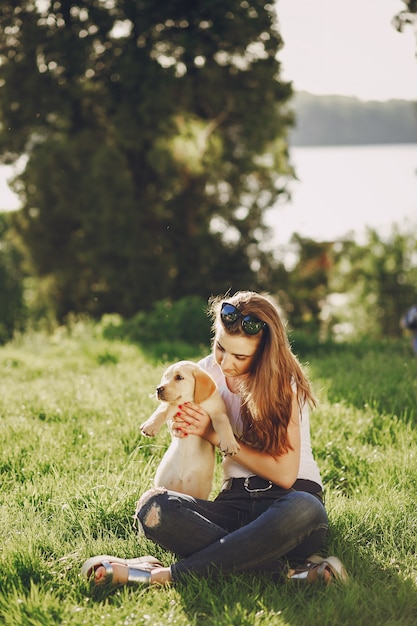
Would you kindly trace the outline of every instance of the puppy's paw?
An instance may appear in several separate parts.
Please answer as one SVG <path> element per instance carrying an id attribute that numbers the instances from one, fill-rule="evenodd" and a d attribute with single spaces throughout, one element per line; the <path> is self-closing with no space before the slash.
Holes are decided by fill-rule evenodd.
<path id="1" fill-rule="evenodd" d="M 238 443 L 235 438 L 230 438 L 232 439 L 220 440 L 219 444 L 219 448 L 222 454 L 228 456 L 233 456 L 239 452 L 240 448 L 240 447 Z"/>
<path id="2" fill-rule="evenodd" d="M 159 430 L 152 425 L 147 422 L 144 422 L 144 423 L 140 425 L 140 430 L 143 435 L 147 437 L 153 437 L 157 435 L 158 431 Z"/>

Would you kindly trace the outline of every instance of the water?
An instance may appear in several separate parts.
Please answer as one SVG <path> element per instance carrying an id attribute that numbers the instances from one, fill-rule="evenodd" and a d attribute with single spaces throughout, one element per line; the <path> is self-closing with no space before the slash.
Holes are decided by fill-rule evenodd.
<path id="1" fill-rule="evenodd" d="M 291 202 L 284 205 L 280 204 L 267 212 L 266 220 L 273 230 L 271 247 L 286 245 L 294 232 L 316 240 L 335 240 L 351 232 L 359 240 L 367 225 L 382 233 L 389 232 L 394 221 L 402 228 L 417 233 L 417 144 L 402 144 L 398 145 L 315 147 L 295 147 L 291 149 L 291 158 L 300 181 L 291 183 L 293 198 Z M 12 167 L 0 166 L 0 209 L 14 209 L 19 207 L 18 199 L 10 190 L 6 181 L 12 174 Z"/>
<path id="2" fill-rule="evenodd" d="M 367 226 L 374 228 L 383 236 L 391 231 L 392 224 L 396 223 L 405 232 L 417 232 L 417 144 L 412 144 L 393 145 L 310 147 L 295 147 L 291 149 L 291 159 L 300 181 L 291 184 L 293 196 L 292 201 L 284 205 L 279 204 L 267 212 L 266 221 L 273 229 L 272 246 L 286 245 L 294 232 L 318 241 L 338 239 L 351 232 L 358 241 L 362 238 Z"/>

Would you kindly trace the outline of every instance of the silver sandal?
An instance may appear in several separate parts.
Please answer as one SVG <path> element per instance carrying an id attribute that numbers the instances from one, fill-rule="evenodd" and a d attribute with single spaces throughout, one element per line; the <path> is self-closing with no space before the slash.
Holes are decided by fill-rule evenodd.
<path id="1" fill-rule="evenodd" d="M 127 566 L 128 572 L 127 584 L 149 586 L 151 583 L 151 571 L 156 568 L 165 567 L 159 560 L 151 556 L 145 556 L 132 559 L 124 559 L 107 555 L 101 555 L 87 559 L 81 569 L 81 574 L 88 579 L 93 587 L 116 587 L 122 583 L 114 581 L 114 575 L 113 564 L 119 564 Z M 98 579 L 95 578 L 95 572 L 99 567 L 103 567 L 105 572 L 103 576 Z"/>
<path id="2" fill-rule="evenodd" d="M 331 584 L 333 581 L 348 582 L 348 575 L 341 561 L 336 556 L 325 557 L 321 557 L 317 555 L 312 555 L 307 559 L 306 563 L 296 568 L 293 574 L 288 578 L 291 580 L 304 580 L 308 583 L 314 583 L 321 581 L 327 584 Z"/>

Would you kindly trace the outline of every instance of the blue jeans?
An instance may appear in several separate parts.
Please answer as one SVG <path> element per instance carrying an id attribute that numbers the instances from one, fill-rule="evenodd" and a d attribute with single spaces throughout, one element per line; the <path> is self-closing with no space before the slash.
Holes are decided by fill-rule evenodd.
<path id="1" fill-rule="evenodd" d="M 328 527 L 327 513 L 322 502 L 317 496 L 307 492 L 281 489 L 277 485 L 268 490 L 251 492 L 243 488 L 221 491 L 214 501 L 201 500 L 176 492 L 152 489 L 144 494 L 138 504 L 136 515 L 147 538 L 179 556 L 180 560 L 171 566 L 171 572 L 174 583 L 180 581 L 189 573 L 200 576 L 207 576 L 218 569 L 225 573 L 248 571 L 263 572 L 282 575 L 287 569 L 286 563 L 299 563 L 315 552 L 323 548 L 327 537 Z"/>

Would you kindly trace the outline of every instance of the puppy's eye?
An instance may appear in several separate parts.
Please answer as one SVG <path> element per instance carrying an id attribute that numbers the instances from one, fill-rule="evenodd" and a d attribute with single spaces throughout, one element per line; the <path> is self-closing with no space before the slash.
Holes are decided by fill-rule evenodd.
<path id="1" fill-rule="evenodd" d="M 179 374 L 178 373 L 175 377 L 176 382 L 177 381 L 180 381 L 184 379 L 184 377 Z"/>

